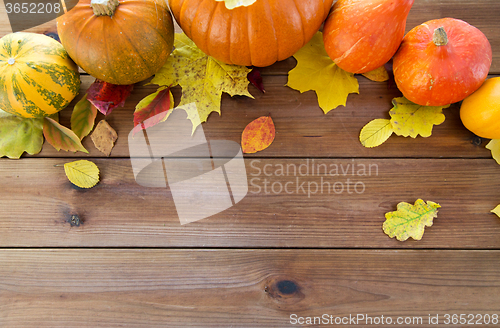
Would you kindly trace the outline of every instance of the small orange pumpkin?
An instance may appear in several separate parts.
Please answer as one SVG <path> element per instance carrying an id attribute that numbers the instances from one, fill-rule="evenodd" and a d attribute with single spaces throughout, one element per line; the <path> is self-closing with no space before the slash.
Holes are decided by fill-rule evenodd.
<path id="1" fill-rule="evenodd" d="M 444 18 L 429 21 L 412 29 L 404 38 L 402 44 L 393 59 L 393 68 L 395 81 L 399 89 L 408 100 L 423 106 L 442 106 L 461 101 L 480 87 L 487 77 L 492 61 L 492 50 L 489 42 L 485 35 L 478 29 L 461 20 L 450 18 Z"/>
<path id="2" fill-rule="evenodd" d="M 224 1 L 220 2 L 213 0 L 168 0 L 173 15 L 184 32 L 203 52 L 227 64 L 264 67 L 291 56 L 309 41 L 319 29 L 332 6 L 333 0 L 259 0 L 246 7 L 238 7 L 230 10 L 226 8 Z"/>
<path id="3" fill-rule="evenodd" d="M 57 20 L 57 29 L 62 43 L 72 59 L 89 74 L 99 79 L 112 84 L 127 85 L 142 81 L 153 75 L 166 63 L 167 59 L 173 48 L 174 32 L 172 17 L 165 3 L 161 0 L 80 0 L 76 6 Z"/>

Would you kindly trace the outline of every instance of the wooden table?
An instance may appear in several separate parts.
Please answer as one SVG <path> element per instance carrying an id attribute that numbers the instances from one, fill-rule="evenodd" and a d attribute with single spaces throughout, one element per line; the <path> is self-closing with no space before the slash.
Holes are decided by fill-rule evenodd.
<path id="1" fill-rule="evenodd" d="M 86 138 L 84 144 L 91 154 L 58 152 L 47 143 L 40 154 L 16 160 L 0 158 L 0 327 L 291 327 L 310 317 L 326 315 L 332 323 L 383 326 L 431 326 L 437 315 L 440 326 L 470 326 L 500 314 L 500 219 L 489 211 L 500 203 L 500 169 L 485 146 L 488 141 L 476 137 L 461 125 L 458 103 L 445 110 L 446 122 L 434 128 L 432 137 L 415 139 L 392 136 L 382 147 L 366 149 L 358 141 L 359 130 L 373 118 L 387 118 L 392 98 L 400 96 L 398 89 L 358 76 L 361 94 L 349 96 L 347 105 L 324 115 L 313 92 L 300 93 L 284 86 L 295 60 L 291 58 L 262 70 L 266 94 L 249 87 L 256 99 L 222 96 L 222 116 L 212 115 L 203 126 L 207 138 L 240 141 L 241 132 L 251 120 L 270 113 L 276 125 L 277 137 L 270 148 L 254 155 L 244 155 L 249 181 L 266 165 L 321 163 L 329 165 L 371 165 L 379 170 L 368 176 L 340 176 L 329 181 L 363 182 L 364 192 L 320 193 L 268 193 L 250 184 L 248 195 L 235 206 L 210 218 L 180 226 L 170 190 L 141 187 L 134 180 L 126 137 L 133 126 L 133 110 L 138 101 L 155 90 L 155 86 L 138 84 L 123 109 L 117 109 L 106 119 L 120 136 L 110 158 L 103 157 Z M 493 48 L 492 77 L 500 73 L 500 0 L 416 0 L 407 22 L 407 30 L 432 18 L 451 17 L 462 19 L 484 31 Z M 426 229 L 423 240 L 400 242 L 387 236 L 381 231 L 385 213 L 396 210 L 398 202 L 413 202 L 420 197 L 442 205 L 432 227 Z M 58 165 L 83 157 L 94 161 L 101 169 L 101 182 L 89 191 L 73 187 Z M 10 32 L 3 4 L 0 4 L 0 37 Z M 82 74 L 82 91 L 70 108 L 79 100 L 94 78 Z M 464 314 L 468 324 L 451 324 L 452 315 Z M 55 21 L 29 30 L 41 33 L 54 28 Z M 69 127 L 70 109 L 61 112 L 60 122 Z M 286 183 L 290 177 L 267 176 L 271 183 Z M 71 224 L 73 214 L 81 219 L 79 227 Z M 174 89 L 174 96 L 180 100 L 180 89 Z"/>

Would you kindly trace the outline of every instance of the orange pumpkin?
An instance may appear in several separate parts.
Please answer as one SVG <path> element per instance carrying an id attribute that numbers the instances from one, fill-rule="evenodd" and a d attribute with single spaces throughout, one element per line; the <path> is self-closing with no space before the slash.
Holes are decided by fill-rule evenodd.
<path id="1" fill-rule="evenodd" d="M 89 74 L 108 83 L 124 85 L 132 84 L 146 79 L 155 74 L 165 63 L 173 48 L 174 28 L 171 15 L 163 0 L 80 0 L 76 6 L 57 20 L 57 29 L 62 43 L 72 59 Z"/>
<path id="2" fill-rule="evenodd" d="M 393 59 L 393 68 L 395 80 L 399 89 L 408 100 L 423 106 L 441 106 L 461 101 L 480 87 L 487 77 L 492 61 L 492 50 L 489 42 L 485 35 L 478 29 L 461 20 L 450 18 L 445 18 L 426 22 L 412 29 L 404 38 L 400 48 Z"/>
<path id="3" fill-rule="evenodd" d="M 365 73 L 380 67 L 389 61 L 398 49 L 404 36 L 407 16 L 415 0 L 338 0 L 335 4 L 331 13 L 326 20 L 323 34 L 326 51 L 335 64 L 344 70 L 353 73 Z"/>
<path id="4" fill-rule="evenodd" d="M 238 7 L 230 10 L 226 8 L 224 1 L 220 2 L 213 0 L 169 0 L 169 5 L 176 20 L 187 36 L 205 53 L 227 64 L 264 67 L 291 56 L 309 41 L 318 30 L 326 17 L 334 0 L 259 0 L 246 7 Z"/>

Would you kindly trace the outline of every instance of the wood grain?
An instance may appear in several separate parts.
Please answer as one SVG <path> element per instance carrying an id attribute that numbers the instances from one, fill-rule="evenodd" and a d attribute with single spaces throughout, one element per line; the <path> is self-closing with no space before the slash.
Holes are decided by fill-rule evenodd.
<path id="1" fill-rule="evenodd" d="M 289 315 L 306 316 L 320 316 L 327 314 L 337 317 L 362 314 L 372 317 L 391 317 L 395 321 L 400 317 L 422 318 L 422 325 L 397 325 L 409 327 L 430 327 L 427 317 L 439 315 L 442 326 L 446 314 L 499 314 L 498 307 L 500 300 L 500 251 L 408 251 L 381 250 L 367 251 L 345 250 L 204 250 L 48 250 L 0 250 L 0 325 L 5 328 L 24 327 L 198 327 L 291 327 Z M 359 326 L 370 326 L 360 321 Z"/>
<path id="2" fill-rule="evenodd" d="M 496 183 L 500 169 L 494 160 L 462 159 L 326 159 L 313 161 L 306 159 L 272 159 L 246 160 L 249 189 L 245 198 L 230 209 L 203 220 L 185 225 L 180 225 L 170 189 L 142 187 L 135 182 L 130 163 L 128 159 L 94 159 L 101 172 L 101 182 L 94 188 L 87 190 L 76 190 L 66 178 L 62 167 L 54 166 L 71 161 L 67 159 L 28 159 L 13 161 L 2 159 L 0 163 L 0 185 L 4 187 L 0 201 L 0 246 L 5 247 L 128 247 L 257 247 L 384 248 L 423 248 L 500 249 L 500 220 L 489 211 L 499 204 L 500 192 Z M 396 211 L 396 205 L 403 201 L 413 203 L 418 198 L 438 202 L 442 206 L 432 228 L 427 228 L 422 241 L 399 242 L 386 236 L 382 231 L 385 212 Z M 83 222 L 79 227 L 70 224 L 72 215 L 77 215 Z M 289 171 L 280 177 L 280 165 Z M 319 164 L 327 164 L 329 175 L 324 175 L 325 168 Z M 336 165 L 338 169 L 338 176 L 333 170 Z"/>

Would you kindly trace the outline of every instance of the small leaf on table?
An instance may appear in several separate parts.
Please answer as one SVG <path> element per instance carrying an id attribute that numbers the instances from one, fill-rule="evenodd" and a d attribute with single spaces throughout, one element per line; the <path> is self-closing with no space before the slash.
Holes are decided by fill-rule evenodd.
<path id="1" fill-rule="evenodd" d="M 90 161 L 86 160 L 80 160 L 64 164 L 64 169 L 67 176 L 70 182 L 81 188 L 91 188 L 96 185 L 99 181 L 99 170 L 96 164 Z"/>
<path id="2" fill-rule="evenodd" d="M 19 159 L 24 152 L 26 152 L 31 155 L 39 153 L 41 151 L 43 144 L 43 136 L 42 132 L 43 128 L 43 118 L 24 118 L 6 113 L 0 110 L 0 157 L 6 156 L 12 159 Z"/>
<path id="3" fill-rule="evenodd" d="M 87 98 L 101 113 L 105 115 L 109 115 L 114 109 L 120 106 L 123 107 L 127 98 L 130 94 L 133 89 L 133 85 L 116 85 L 112 84 L 96 79 L 96 81 L 89 87 L 88 91 Z"/>
<path id="4" fill-rule="evenodd" d="M 359 85 L 357 80 L 352 73 L 348 73 L 337 66 L 330 58 L 326 52 L 323 41 L 323 37 L 321 32 L 317 32 L 310 42 L 300 49 L 297 53 L 293 55 L 297 61 L 297 66 L 289 72 L 288 81 L 287 86 L 302 93 L 313 89 L 317 94 L 319 106 L 321 107 L 325 114 L 341 105 L 345 106 L 349 93 L 359 93 Z"/>
<path id="5" fill-rule="evenodd" d="M 81 140 L 91 132 L 94 126 L 96 115 L 97 117 L 97 110 L 95 106 L 91 104 L 86 95 L 75 105 L 71 117 L 71 129 Z"/>
<path id="6" fill-rule="evenodd" d="M 424 232 L 425 226 L 429 227 L 433 225 L 433 220 L 437 215 L 438 210 L 437 209 L 441 207 L 440 205 L 431 201 L 425 202 L 421 199 L 418 199 L 414 205 L 404 202 L 398 203 L 396 212 L 389 212 L 385 214 L 386 220 L 383 225 L 383 231 L 391 238 L 396 237 L 397 240 L 404 241 L 411 237 L 416 240 L 420 240 L 422 237 Z"/>
<path id="7" fill-rule="evenodd" d="M 62 150 L 75 152 L 78 151 L 89 153 L 82 144 L 80 138 L 71 130 L 63 126 L 54 120 L 46 116 L 43 122 L 43 134 L 50 145 L 51 144 L 57 151 Z"/>
<path id="8" fill-rule="evenodd" d="M 263 93 L 265 93 L 264 85 L 263 84 L 263 80 L 259 69 L 255 68 L 254 67 L 250 73 L 248 73 L 248 80 L 259 90 Z"/>
<path id="9" fill-rule="evenodd" d="M 486 146 L 486 148 L 490 150 L 492 154 L 492 156 L 500 166 L 500 139 L 492 139 Z"/>
<path id="10" fill-rule="evenodd" d="M 494 209 L 490 211 L 495 214 L 499 217 L 500 217 L 500 205 L 499 205 Z"/>
<path id="11" fill-rule="evenodd" d="M 369 72 L 363 73 L 361 74 L 365 77 L 372 81 L 377 82 L 384 82 L 389 80 L 389 74 L 385 66 L 382 66 L 378 68 Z"/>
<path id="12" fill-rule="evenodd" d="M 274 140 L 275 136 L 275 127 L 272 118 L 269 116 L 262 116 L 248 124 L 244 130 L 242 135 L 242 139 L 241 144 L 243 153 L 255 153 L 259 151 L 263 150 L 267 148 L 271 145 Z"/>
<path id="13" fill-rule="evenodd" d="M 445 119 L 442 109 L 450 106 L 421 106 L 410 101 L 403 97 L 393 99 L 394 108 L 390 110 L 391 122 L 395 135 L 416 138 L 419 134 L 423 137 L 427 137 L 431 136 L 433 126 L 443 123 Z"/>
<path id="14" fill-rule="evenodd" d="M 105 120 L 101 120 L 96 127 L 94 131 L 91 136 L 91 139 L 98 150 L 107 156 L 109 156 L 114 146 L 114 142 L 117 140 L 118 136 L 116 132 Z"/>
<path id="15" fill-rule="evenodd" d="M 390 120 L 386 119 L 375 119 L 370 122 L 362 128 L 359 138 L 361 143 L 364 147 L 371 148 L 376 147 L 384 143 L 393 133 L 393 129 Z"/>
<path id="16" fill-rule="evenodd" d="M 171 113 L 174 105 L 174 101 L 172 93 L 170 92 L 170 88 L 161 88 L 158 91 L 148 96 L 139 102 L 134 113 L 134 126 L 133 135 L 142 129 L 146 129 L 166 120 Z"/>

